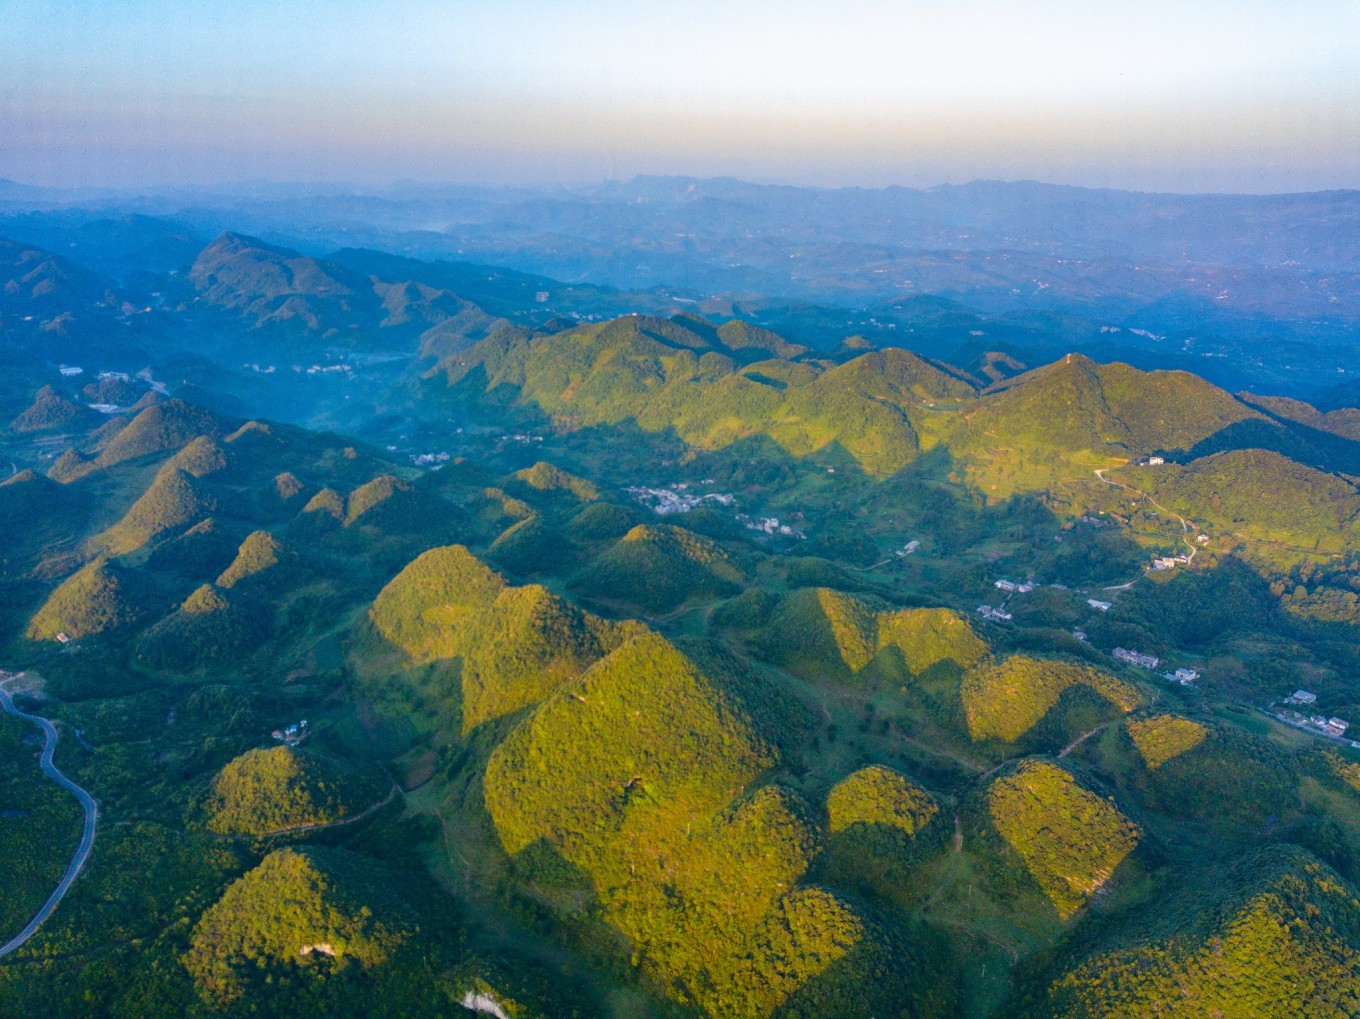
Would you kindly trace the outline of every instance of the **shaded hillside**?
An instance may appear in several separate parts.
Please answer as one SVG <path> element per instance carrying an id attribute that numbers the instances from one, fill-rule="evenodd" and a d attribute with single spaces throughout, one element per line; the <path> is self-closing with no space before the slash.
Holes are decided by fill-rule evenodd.
<path id="1" fill-rule="evenodd" d="M 360 773 L 355 767 L 341 760 L 307 750 L 299 750 L 286 746 L 276 746 L 266 749 L 252 750 L 232 760 L 213 778 L 211 794 L 205 808 L 208 829 L 219 834 L 263 835 L 288 829 L 329 824 L 357 815 L 382 796 L 382 784 L 376 775 Z"/>
<path id="2" fill-rule="evenodd" d="M 1129 918 L 1111 930 L 1068 972 L 1053 979 L 1042 1005 L 1030 1011 L 1029 1015 L 1084 1019 L 1111 1016 L 1157 1015 L 1175 1019 L 1220 1015 L 1252 1019 L 1281 1016 L 1315 1017 L 1353 1015 L 1360 1007 L 1360 906 L 1353 890 L 1313 857 L 1297 848 L 1280 847 L 1255 854 L 1206 881 L 1201 874 L 1187 881 L 1170 908 Z"/>
<path id="3" fill-rule="evenodd" d="M 1171 464 L 1156 468 L 1129 468 L 1118 474 L 1126 483 L 1153 495 L 1159 502 L 1215 530 L 1284 546 L 1290 550 L 1324 554 L 1355 550 L 1358 542 L 1357 519 L 1360 514 L 1360 491 L 1347 479 L 1310 468 L 1271 451 L 1250 448 L 1215 454 L 1182 466 Z"/>
<path id="4" fill-rule="evenodd" d="M 948 663 L 959 671 L 972 665 L 988 651 L 967 622 L 949 609 L 889 609 L 828 588 L 803 588 L 781 598 L 773 609 L 763 613 L 769 621 L 753 620 L 758 628 L 750 640 L 759 654 L 813 680 L 848 679 L 868 670 L 869 677 L 905 680 L 921 674 L 937 664 Z"/>
<path id="5" fill-rule="evenodd" d="M 666 612 L 695 596 L 721 596 L 734 593 L 743 575 L 718 543 L 679 527 L 668 525 L 639 525 L 631 530 L 613 546 L 590 564 L 575 580 L 576 587 L 588 596 L 632 603 L 650 611 Z"/>
<path id="6" fill-rule="evenodd" d="M 73 639 L 122 630 L 144 619 L 148 609 L 146 593 L 136 577 L 104 559 L 97 559 L 70 576 L 54 590 L 28 624 L 27 633 L 32 640 L 56 640 L 62 633 Z"/>
<path id="7" fill-rule="evenodd" d="M 1231 426 L 1250 420 L 1264 420 L 1260 414 L 1202 379 L 1185 372 L 1143 372 L 1124 364 L 1098 364 L 1083 355 L 1076 354 L 1001 383 L 968 414 L 970 442 L 983 443 L 990 439 L 1028 451 L 1050 449 L 1066 452 L 1094 450 L 1135 457 L 1161 452 L 1188 451 Z"/>
<path id="8" fill-rule="evenodd" d="M 353 326 L 373 327 L 380 318 L 381 301 L 366 276 L 242 235 L 225 233 L 200 252 L 189 273 L 189 278 L 205 302 L 236 312 L 250 327 L 261 328 L 273 325 L 287 325 L 343 339 Z"/>
<path id="9" fill-rule="evenodd" d="M 80 430 L 93 426 L 99 420 L 95 411 L 76 403 L 50 385 L 41 388 L 37 393 L 32 404 L 10 423 L 9 427 L 17 432 Z"/>
<path id="10" fill-rule="evenodd" d="M 1036 725 L 1054 707 L 1065 692 L 1076 687 L 1085 687 L 1104 698 L 1113 712 L 1128 712 L 1138 705 L 1141 697 L 1133 687 L 1097 669 L 1060 660 L 1042 660 L 1021 656 L 1012 656 L 999 662 L 986 664 L 969 672 L 962 683 L 962 703 L 969 733 L 974 740 L 995 739 L 1014 742 Z"/>
<path id="11" fill-rule="evenodd" d="M 1023 862 L 1030 876 L 1044 892 L 1061 918 L 1067 921 L 1110 879 L 1118 865 L 1141 841 L 1141 831 L 1108 801 L 1084 788 L 1064 769 L 1040 760 L 1026 760 L 1014 771 L 995 780 L 987 791 L 987 804 L 992 824 Z"/>
<path id="12" fill-rule="evenodd" d="M 337 849 L 278 849 L 232 885 L 195 925 L 189 949 L 182 960 L 204 1002 L 219 1008 L 237 1000 L 261 983 L 307 973 L 312 983 L 321 985 L 329 975 L 354 967 L 366 970 L 384 965 L 415 938 L 417 917 L 413 906 L 401 896 L 378 863 Z"/>
<path id="13" fill-rule="evenodd" d="M 220 667 L 235 664 L 257 649 L 270 632 L 270 618 L 264 608 L 229 594 L 205 583 L 188 596 L 175 612 L 148 628 L 138 639 L 135 646 L 137 660 L 152 669 L 182 671 L 214 666 Z"/>
<path id="14" fill-rule="evenodd" d="M 911 868 L 942 847 L 946 826 L 939 803 L 929 792 L 904 775 L 878 764 L 855 770 L 835 785 L 827 796 L 826 807 L 828 834 L 823 858 L 818 863 L 819 872 L 835 885 L 878 897 L 887 902 L 908 901 L 918 890 Z"/>
<path id="15" fill-rule="evenodd" d="M 871 354 L 834 369 L 811 362 L 792 372 L 786 360 L 761 361 L 741 367 L 741 351 L 725 346 L 721 333 L 684 317 L 668 320 L 633 316 L 535 339 L 506 335 L 493 337 L 442 363 L 437 372 L 464 399 L 520 404 L 578 426 L 632 422 L 649 432 L 673 431 L 692 445 L 718 449 L 755 435 L 768 438 L 793 455 L 802 456 L 834 446 L 845 450 L 868 471 L 889 473 L 911 460 L 919 446 L 917 419 L 931 400 L 970 395 L 971 388 L 913 354 L 901 350 Z"/>

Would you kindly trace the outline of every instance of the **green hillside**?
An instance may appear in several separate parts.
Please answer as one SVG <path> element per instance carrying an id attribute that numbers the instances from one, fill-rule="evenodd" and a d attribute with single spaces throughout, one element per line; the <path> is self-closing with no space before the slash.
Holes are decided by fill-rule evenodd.
<path id="1" fill-rule="evenodd" d="M 796 799 L 773 786 L 734 800 L 774 760 L 770 749 L 757 735 L 742 703 L 674 646 L 656 635 L 635 637 L 546 701 L 493 752 L 484 779 L 485 804 L 507 853 L 529 862 L 547 850 L 579 869 L 600 901 L 602 919 L 630 939 L 640 972 L 658 992 L 713 1015 L 766 1016 L 804 992 L 837 1015 L 881 994 L 906 1000 L 905 977 L 876 945 L 877 933 L 850 906 L 822 890 L 790 890 L 811 863 L 817 837 Z"/>
<path id="2" fill-rule="evenodd" d="M 266 573 L 290 558 L 290 552 L 282 543 L 267 531 L 257 530 L 248 535 L 242 542 L 233 561 L 215 580 L 218 587 L 231 588 L 248 579 Z"/>
<path id="3" fill-rule="evenodd" d="M 762 371 L 765 362 L 739 367 L 752 333 L 737 329 L 728 330 L 743 347 L 728 348 L 721 336 L 687 319 L 665 320 L 633 316 L 598 325 L 584 326 L 549 337 L 494 336 L 443 361 L 438 371 L 449 385 L 468 398 L 518 403 L 581 426 L 630 422 L 651 433 L 673 429 L 686 443 L 705 448 L 722 448 L 751 437 L 767 437 L 791 455 L 804 456 L 834 446 L 845 450 L 868 471 L 887 474 L 912 460 L 919 446 L 918 428 L 912 421 L 931 400 L 971 396 L 971 388 L 910 352 L 873 353 L 836 368 L 810 363 L 806 371 L 790 374 L 777 361 L 771 371 Z"/>
<path id="4" fill-rule="evenodd" d="M 721 597 L 735 593 L 743 574 L 723 549 L 712 540 L 673 525 L 637 525 L 611 548 L 595 559 L 575 580 L 577 588 L 588 596 L 631 603 L 653 612 L 666 612 L 695 597 Z"/>
<path id="5" fill-rule="evenodd" d="M 1115 711 L 1129 712 L 1140 703 L 1139 693 L 1127 684 L 1092 667 L 1058 660 L 1043 660 L 1022 656 L 1011 657 L 978 667 L 965 676 L 962 689 L 963 708 L 969 734 L 975 740 L 998 739 L 1013 743 L 1036 725 L 1058 702 L 1064 692 L 1075 687 L 1085 687 L 1105 698 Z"/>
<path id="6" fill-rule="evenodd" d="M 542 572 L 560 572 L 571 565 L 576 556 L 571 544 L 562 534 L 546 524 L 535 514 L 510 526 L 495 539 L 487 549 L 488 559 L 509 571 L 522 576 Z"/>
<path id="7" fill-rule="evenodd" d="M 1141 840 L 1141 831 L 1108 801 L 1080 786 L 1068 771 L 1043 761 L 1033 759 L 1022 762 L 1015 770 L 993 781 L 986 794 L 989 817 L 997 832 L 1018 855 L 1033 881 L 1041 888 L 1062 920 L 1069 920 L 1110 878 L 1119 865 Z"/>
<path id="8" fill-rule="evenodd" d="M 175 612 L 150 627 L 136 640 L 136 658 L 151 669 L 181 671 L 232 665 L 255 650 L 270 631 L 269 620 L 262 608 L 236 598 L 206 583 L 189 595 Z"/>
<path id="9" fill-rule="evenodd" d="M 325 332 L 339 330 L 351 332 L 355 322 L 374 328 L 381 315 L 381 300 L 368 279 L 340 266 L 302 255 L 295 251 L 271 246 L 254 238 L 226 232 L 201 251 L 189 272 L 189 279 L 207 303 L 235 312 L 250 327 L 258 329 L 285 327 L 301 331 Z"/>
<path id="10" fill-rule="evenodd" d="M 222 427 L 216 416 L 200 407 L 172 399 L 148 407 L 137 414 L 112 436 L 99 452 L 92 467 L 108 467 L 129 460 L 182 447 L 198 436 L 213 436 L 221 434 Z"/>
<path id="11" fill-rule="evenodd" d="M 900 773 L 880 765 L 871 765 L 849 774 L 832 788 L 826 799 L 828 836 L 820 870 L 832 884 L 893 902 L 910 899 L 917 884 L 911 874 L 911 867 L 943 844 L 944 830 L 939 802 L 921 786 Z"/>
<path id="12" fill-rule="evenodd" d="M 385 586 L 374 601 L 370 616 L 381 635 L 416 662 L 458 656 L 464 645 L 461 629 L 491 606 L 505 585 L 504 581 L 463 546 L 449 546 L 426 551 L 409 564 Z"/>
<path id="13" fill-rule="evenodd" d="M 1280 847 L 1251 855 L 1223 873 L 1194 875 L 1170 910 L 1155 910 L 1121 925 L 1081 962 L 1049 984 L 1044 1003 L 1029 1014 L 1066 1019 L 1157 1015 L 1174 1019 L 1220 1015 L 1254 1019 L 1355 1015 L 1360 1006 L 1360 903 L 1351 887 L 1302 850 Z"/>
<path id="14" fill-rule="evenodd" d="M 428 551 L 412 562 L 380 592 L 369 614 L 378 632 L 415 662 L 449 659 L 460 660 L 463 731 L 543 700 L 567 680 L 577 676 L 639 628 L 636 624 L 608 622 L 585 612 L 539 585 L 512 587 L 460 545 Z"/>
<path id="15" fill-rule="evenodd" d="M 105 559 L 96 559 L 63 581 L 47 598 L 28 624 L 27 635 L 32 640 L 46 641 L 55 640 L 63 633 L 73 639 L 116 632 L 128 628 L 146 617 L 147 600 L 136 579 Z"/>
<path id="16" fill-rule="evenodd" d="M 506 850 L 514 855 L 545 836 L 567 860 L 595 875 L 606 888 L 627 866 L 627 831 L 655 824 L 670 828 L 686 809 L 712 813 L 738 793 L 772 762 L 771 750 L 756 736 L 742 708 L 668 641 L 653 634 L 634 638 L 590 668 L 581 680 L 551 697 L 498 747 L 488 764 L 485 782 L 487 806 Z"/>
<path id="17" fill-rule="evenodd" d="M 462 685 L 464 730 L 541 701 L 565 681 L 575 677 L 617 645 L 633 628 L 625 624 L 610 623 L 584 612 L 538 585 L 503 589 L 485 613 L 468 624 L 463 646 Z"/>
<path id="18" fill-rule="evenodd" d="M 830 588 L 803 588 L 784 596 L 752 641 L 760 654 L 810 679 L 851 678 L 869 669 L 873 675 L 906 680 L 940 663 L 949 663 L 960 669 L 974 665 L 988 650 L 963 618 L 946 609 L 886 609 Z"/>
<path id="19" fill-rule="evenodd" d="M 1129 719 L 1126 724 L 1129 735 L 1148 768 L 1154 770 L 1173 758 L 1193 749 L 1205 740 L 1207 732 L 1203 725 L 1192 720 L 1169 715 L 1160 715 L 1143 719 Z"/>
<path id="20" fill-rule="evenodd" d="M 227 763 L 213 779 L 211 793 L 205 808 L 208 830 L 221 834 L 260 836 L 289 829 L 325 825 L 357 815 L 382 796 L 382 784 L 374 775 L 362 773 L 343 761 L 307 750 L 297 750 L 287 746 L 276 746 L 266 749 L 251 750 Z"/>
<path id="21" fill-rule="evenodd" d="M 1266 834 L 1298 805 L 1298 765 L 1279 745 L 1267 739 L 1216 725 L 1201 725 L 1198 734 L 1182 724 L 1174 728 L 1163 722 L 1154 739 L 1146 729 L 1130 724 L 1129 736 L 1150 769 L 1132 779 L 1132 788 L 1147 806 L 1185 824 L 1195 823 L 1220 831 L 1223 836 L 1245 839 Z M 1151 760 L 1177 747 L 1180 751 L 1164 759 L 1154 768 Z"/>
<path id="22" fill-rule="evenodd" d="M 972 436 L 993 436 L 1002 444 L 1011 443 L 1028 451 L 1048 449 L 1063 451 L 1097 450 L 1138 457 L 1157 452 L 1187 451 L 1233 425 L 1252 420 L 1263 420 L 1261 415 L 1218 388 L 1187 372 L 1143 372 L 1123 363 L 1099 364 L 1082 355 L 1074 354 L 1000 384 L 966 415 Z"/>
<path id="23" fill-rule="evenodd" d="M 195 924 L 190 945 L 182 960 L 204 1002 L 220 1009 L 264 983 L 305 973 L 315 985 L 351 966 L 366 970 L 386 963 L 415 937 L 415 911 L 382 880 L 382 867 L 339 849 L 278 849 L 227 889 Z"/>
<path id="24" fill-rule="evenodd" d="M 589 481 L 565 471 L 550 463 L 539 461 L 532 466 L 516 472 L 513 477 L 515 481 L 537 492 L 554 493 L 565 493 L 582 502 L 592 502 L 600 497 L 599 489 Z"/>
<path id="25" fill-rule="evenodd" d="M 122 520 L 103 535 L 100 541 L 111 554 L 120 555 L 138 550 L 165 533 L 194 523 L 208 516 L 216 509 L 217 501 L 213 493 L 188 472 L 167 465 L 152 484 L 132 506 Z"/>
<path id="26" fill-rule="evenodd" d="M 75 402 L 48 384 L 37 392 L 32 404 L 8 424 L 13 431 L 24 433 L 51 431 L 83 430 L 97 423 L 97 413 Z"/>
<path id="27" fill-rule="evenodd" d="M 1322 554 L 1346 553 L 1360 548 L 1360 491 L 1347 479 L 1310 468 L 1269 450 L 1249 449 L 1218 453 L 1183 465 L 1131 468 L 1119 472 L 1119 479 L 1154 496 L 1160 503 L 1214 530 L 1280 546 L 1286 550 Z"/>
<path id="28" fill-rule="evenodd" d="M 198 436 L 182 448 L 168 460 L 162 470 L 178 469 L 196 478 L 201 478 L 226 468 L 228 464 L 227 456 L 222 446 L 208 436 Z"/>

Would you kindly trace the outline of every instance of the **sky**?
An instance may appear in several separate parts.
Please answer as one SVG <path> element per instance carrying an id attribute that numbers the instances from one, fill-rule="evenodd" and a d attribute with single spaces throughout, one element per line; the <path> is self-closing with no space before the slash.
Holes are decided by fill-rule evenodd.
<path id="1" fill-rule="evenodd" d="M 0 176 L 42 186 L 209 184 L 255 179 L 386 183 L 399 180 L 575 184 L 657 172 L 837 186 L 930 185 L 980 179 L 1027 179 L 1141 190 L 1270 192 L 1360 186 L 1360 0 L 1030 0 L 1026 3 L 827 0 L 348 0 L 205 3 L 198 0 L 0 0 Z"/>

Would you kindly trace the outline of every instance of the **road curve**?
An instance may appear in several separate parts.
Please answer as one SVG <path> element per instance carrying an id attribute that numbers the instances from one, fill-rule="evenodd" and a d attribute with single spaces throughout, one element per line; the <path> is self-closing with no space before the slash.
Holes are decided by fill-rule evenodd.
<path id="1" fill-rule="evenodd" d="M 41 908 L 20 933 L 0 947 L 0 958 L 7 956 L 28 941 L 58 906 L 87 861 L 94 842 L 98 810 L 95 800 L 82 788 L 70 780 L 55 767 L 53 759 L 58 737 L 55 727 L 49 720 L 22 711 L 15 706 L 9 693 L 0 682 L 0 706 L 8 713 L 38 726 L 44 732 L 45 744 L 39 764 L 45 774 L 75 796 L 84 810 L 84 827 L 80 842 L 59 884 Z"/>

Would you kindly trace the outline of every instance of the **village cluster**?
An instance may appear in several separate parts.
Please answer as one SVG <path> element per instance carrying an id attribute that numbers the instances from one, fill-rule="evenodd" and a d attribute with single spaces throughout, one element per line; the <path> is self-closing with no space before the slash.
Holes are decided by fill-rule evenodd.
<path id="1" fill-rule="evenodd" d="M 1037 585 L 1031 581 L 1016 582 L 1002 577 L 993 583 L 996 588 L 1005 592 L 1009 596 L 1015 594 L 1026 594 L 1034 591 Z M 1004 622 L 1013 619 L 1013 614 L 1006 610 L 1005 606 L 993 606 L 985 604 L 978 606 L 976 610 L 979 615 L 992 622 Z"/>
<path id="2" fill-rule="evenodd" d="M 732 494 L 714 492 L 699 494 L 689 491 L 693 487 L 714 484 L 710 478 L 693 484 L 682 482 L 663 488 L 653 488 L 638 486 L 629 487 L 624 490 L 637 501 L 659 515 L 665 515 L 688 512 L 706 503 L 728 506 L 734 505 L 736 499 Z"/>
<path id="3" fill-rule="evenodd" d="M 633 486 L 624 489 L 630 496 L 660 516 L 686 513 L 705 505 L 732 507 L 736 504 L 735 496 L 729 493 L 709 492 L 701 493 L 693 490 L 714 484 L 713 478 L 695 482 L 680 482 L 661 488 Z M 735 513 L 735 520 L 748 529 L 768 535 L 805 539 L 806 533 L 771 516 L 754 516 L 743 513 Z"/>
<path id="4" fill-rule="evenodd" d="M 1151 671 L 1157 670 L 1161 660 L 1156 656 L 1117 646 L 1111 653 L 1116 660 Z M 1182 667 L 1172 671 L 1163 673 L 1163 677 L 1170 682 L 1185 686 L 1193 686 L 1195 681 L 1201 675 L 1198 671 L 1190 668 Z"/>
<path id="5" fill-rule="evenodd" d="M 1317 702 L 1317 695 L 1307 690 L 1297 689 L 1288 697 L 1283 700 L 1282 704 L 1291 706 L 1275 713 L 1276 718 L 1295 727 L 1312 731 L 1324 736 L 1345 742 L 1354 748 L 1360 749 L 1360 742 L 1345 738 L 1350 725 L 1347 721 L 1337 717 L 1329 717 L 1318 714 L 1304 714 L 1295 708 L 1309 708 Z"/>

